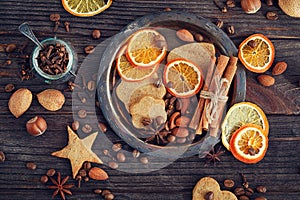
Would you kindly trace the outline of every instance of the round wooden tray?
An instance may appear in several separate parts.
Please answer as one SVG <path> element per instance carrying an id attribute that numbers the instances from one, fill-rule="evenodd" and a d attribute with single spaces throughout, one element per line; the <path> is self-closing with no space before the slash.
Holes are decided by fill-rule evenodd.
<path id="1" fill-rule="evenodd" d="M 207 134 L 194 143 L 175 146 L 159 146 L 146 143 L 137 136 L 137 130 L 132 126 L 129 114 L 117 103 L 117 98 L 114 92 L 114 77 L 116 76 L 116 72 L 114 64 L 114 59 L 118 51 L 131 34 L 141 28 L 150 27 L 184 28 L 202 34 L 211 40 L 221 54 L 229 56 L 237 56 L 237 49 L 228 36 L 220 29 L 208 20 L 200 16 L 187 13 L 166 12 L 165 12 L 148 15 L 138 19 L 127 26 L 118 34 L 112 38 L 103 55 L 100 64 L 100 70 L 99 71 L 97 92 L 103 114 L 111 127 L 117 135 L 123 139 L 129 145 L 138 150 L 151 156 L 170 158 L 188 157 L 197 154 L 201 157 L 205 155 L 219 140 L 219 137 L 212 137 Z M 231 88 L 230 103 L 244 101 L 246 93 L 246 77 L 244 69 L 242 67 L 238 67 L 234 81 L 234 87 Z"/>

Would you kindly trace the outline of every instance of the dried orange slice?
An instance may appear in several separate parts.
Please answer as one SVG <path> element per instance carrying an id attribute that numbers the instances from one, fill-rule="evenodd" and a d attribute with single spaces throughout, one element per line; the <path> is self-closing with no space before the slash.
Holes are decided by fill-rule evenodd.
<path id="1" fill-rule="evenodd" d="M 247 124 L 238 129 L 232 136 L 231 140 L 230 141 L 230 148 L 232 153 L 234 157 L 241 161 L 245 163 L 256 163 L 263 159 L 267 150 L 268 146 L 268 138 L 265 134 L 265 131 L 260 127 L 256 125 L 251 124 Z"/>
<path id="2" fill-rule="evenodd" d="M 150 67 L 158 63 L 165 57 L 167 50 L 167 44 L 166 40 L 163 35 L 162 35 L 158 32 L 156 30 L 150 29 L 141 29 L 133 34 L 131 38 L 128 43 L 128 46 L 126 55 L 129 61 L 134 65 L 138 67 L 145 68 Z"/>
<path id="3" fill-rule="evenodd" d="M 117 56 L 116 65 L 117 70 L 122 79 L 126 80 L 127 81 L 140 81 L 146 78 L 151 76 L 157 69 L 159 65 L 158 64 L 153 66 L 150 68 L 143 69 L 133 66 L 128 60 L 125 54 L 126 54 L 126 52 L 127 44 L 120 49 L 120 51 Z"/>
<path id="4" fill-rule="evenodd" d="M 225 147 L 230 151 L 230 147 L 229 143 L 233 133 L 241 127 L 246 124 L 252 124 L 260 126 L 264 131 L 264 133 L 266 136 L 268 135 L 269 125 L 267 118 L 265 114 L 262 109 L 255 104 L 248 102 L 241 102 L 233 105 L 228 111 L 222 123 L 221 130 L 222 128 L 222 142 Z"/>
<path id="5" fill-rule="evenodd" d="M 168 91 L 174 96 L 182 98 L 189 97 L 196 94 L 201 89 L 203 82 L 203 74 L 201 68 L 189 61 L 184 59 L 176 59 L 170 62 L 165 66 L 163 80 L 165 85 Z"/>
<path id="6" fill-rule="evenodd" d="M 96 0 L 98 1 L 90 0 L 62 0 L 62 4 L 65 10 L 67 11 L 74 16 L 85 17 L 93 16 L 100 13 L 106 9 L 109 8 L 112 3 L 112 0 L 108 0 L 106 3 L 104 0 Z"/>
<path id="7" fill-rule="evenodd" d="M 247 69 L 253 72 L 260 73 L 262 73 L 268 70 L 271 66 L 274 60 L 275 52 L 274 46 L 272 42 L 265 36 L 261 34 L 254 34 L 245 39 L 240 45 L 239 48 L 238 56 L 240 60 Z"/>

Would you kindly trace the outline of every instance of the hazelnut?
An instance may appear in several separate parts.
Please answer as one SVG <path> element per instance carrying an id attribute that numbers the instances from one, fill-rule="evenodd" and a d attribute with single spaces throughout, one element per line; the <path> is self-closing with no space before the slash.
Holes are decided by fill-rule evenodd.
<path id="1" fill-rule="evenodd" d="M 42 134 L 46 131 L 47 127 L 47 123 L 46 123 L 45 119 L 39 116 L 35 116 L 35 117 L 26 122 L 26 128 L 28 133 L 34 136 L 38 136 Z"/>
<path id="2" fill-rule="evenodd" d="M 261 7 L 261 0 L 241 0 L 241 6 L 244 11 L 248 14 L 253 14 L 257 12 Z"/>

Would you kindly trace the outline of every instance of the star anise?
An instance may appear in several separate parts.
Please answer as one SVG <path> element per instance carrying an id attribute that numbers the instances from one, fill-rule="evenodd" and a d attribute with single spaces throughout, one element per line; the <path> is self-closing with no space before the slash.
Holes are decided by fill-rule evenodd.
<path id="1" fill-rule="evenodd" d="M 69 177 L 70 176 L 66 176 L 62 181 L 61 179 L 61 175 L 59 171 L 57 174 L 57 181 L 50 177 L 50 179 L 54 185 L 52 186 L 48 186 L 48 188 L 55 189 L 54 193 L 53 193 L 52 197 L 54 197 L 59 193 L 62 199 L 65 200 L 65 193 L 69 195 L 72 195 L 71 191 L 69 189 L 75 186 L 72 184 L 64 184 L 68 181 Z"/>
<path id="2" fill-rule="evenodd" d="M 150 122 L 148 127 L 151 135 L 150 137 L 146 138 L 145 142 L 149 142 L 158 144 L 165 144 L 167 143 L 166 136 L 168 135 L 169 131 L 163 129 L 165 128 L 164 124 L 165 125 L 164 121 L 162 117 L 159 116 L 153 120 L 149 121 Z"/>
<path id="3" fill-rule="evenodd" d="M 220 156 L 224 154 L 226 152 L 223 150 L 221 150 L 221 145 L 216 152 L 214 147 L 212 147 L 212 148 L 207 154 L 205 157 L 207 160 L 205 165 L 206 165 L 212 162 L 214 165 L 215 167 L 216 163 L 217 162 L 221 162 Z"/>

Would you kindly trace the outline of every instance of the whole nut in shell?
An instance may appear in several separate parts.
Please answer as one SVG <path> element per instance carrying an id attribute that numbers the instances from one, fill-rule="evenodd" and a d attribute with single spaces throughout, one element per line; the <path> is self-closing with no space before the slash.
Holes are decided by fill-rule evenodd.
<path id="1" fill-rule="evenodd" d="M 105 171 L 100 168 L 96 167 L 94 167 L 90 169 L 88 174 L 90 178 L 94 179 L 95 180 L 106 180 L 108 179 L 108 175 Z"/>
<path id="2" fill-rule="evenodd" d="M 278 0 L 278 4 L 279 6 L 283 11 L 283 12 L 292 17 L 300 17 L 300 1 L 298 0 Z"/>
<path id="3" fill-rule="evenodd" d="M 44 118 L 39 116 L 35 116 L 35 117 L 27 121 L 26 126 L 27 131 L 30 135 L 37 136 L 41 135 L 42 134 L 46 131 L 47 127 L 47 124 Z"/>
<path id="4" fill-rule="evenodd" d="M 248 14 L 253 14 L 257 12 L 261 7 L 261 0 L 241 0 L 241 6 L 244 11 Z"/>
<path id="5" fill-rule="evenodd" d="M 17 118 L 19 117 L 27 111 L 31 104 L 32 100 L 32 95 L 31 91 L 25 88 L 20 88 L 12 94 L 9 100 L 8 104 L 10 112 Z"/>
<path id="6" fill-rule="evenodd" d="M 65 101 L 65 97 L 64 96 L 59 90 L 53 89 L 47 89 L 37 94 L 37 96 L 38 100 L 41 105 L 46 109 L 50 111 L 56 111 L 60 109 L 61 109 Z"/>

